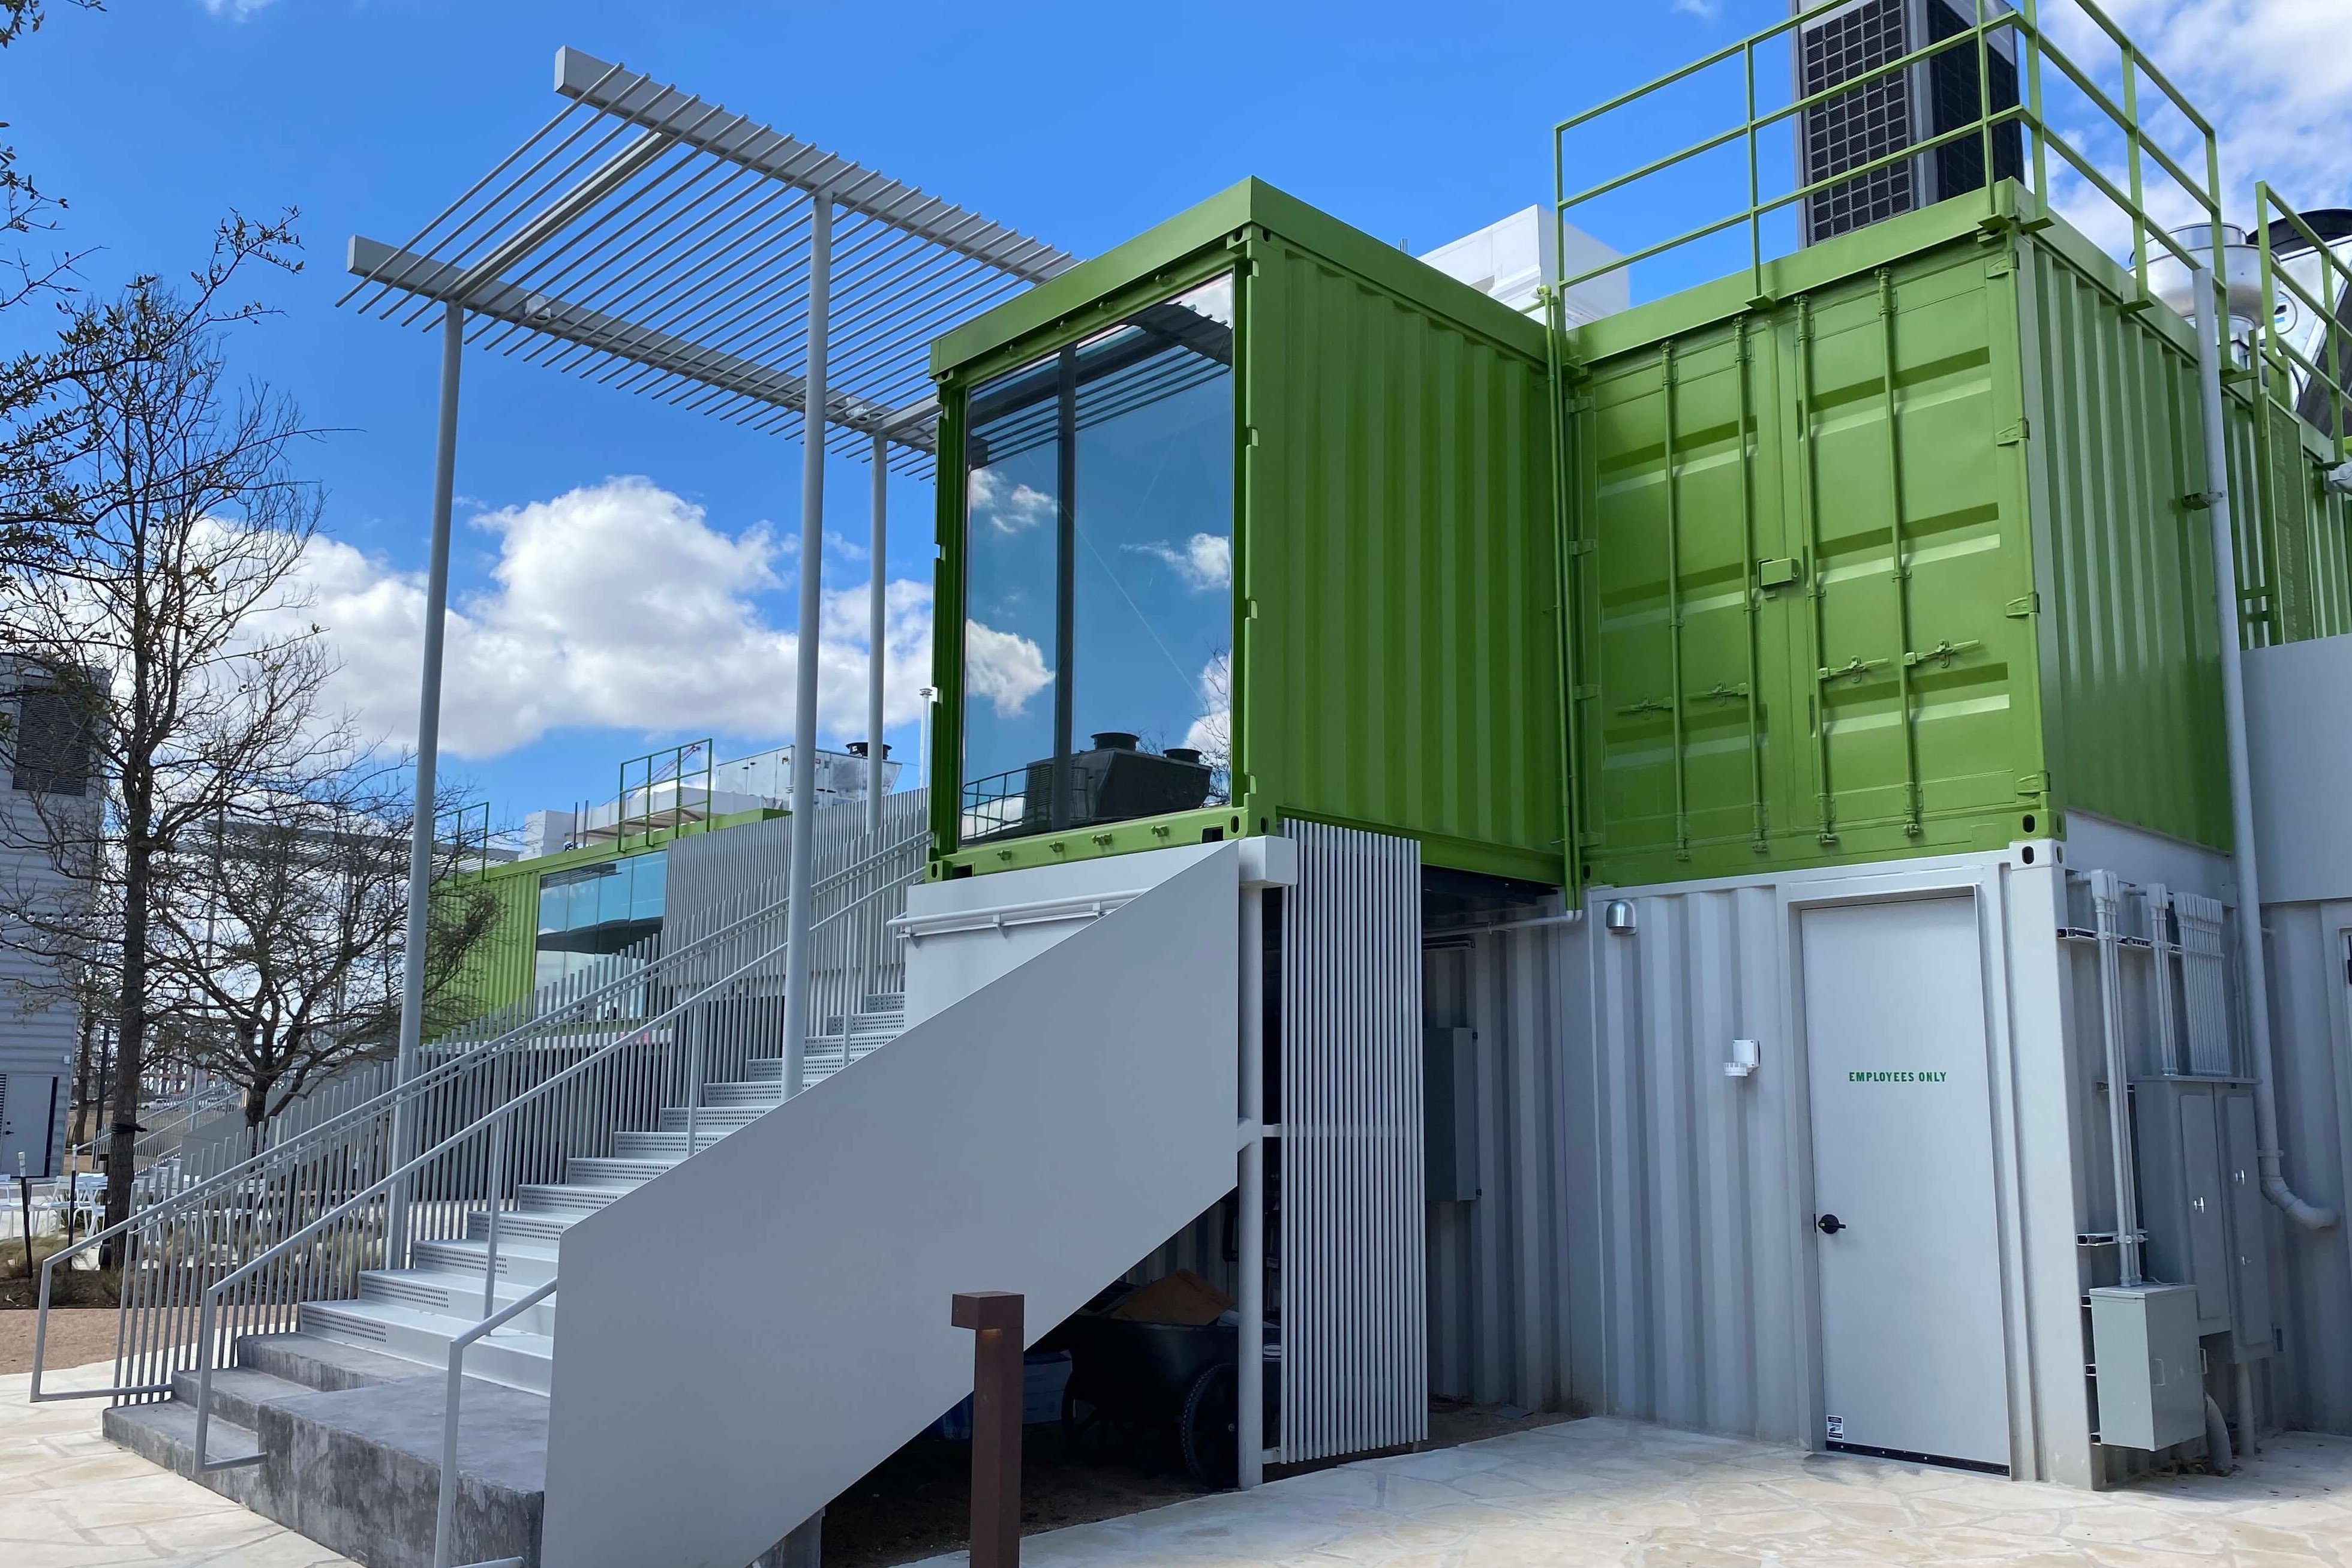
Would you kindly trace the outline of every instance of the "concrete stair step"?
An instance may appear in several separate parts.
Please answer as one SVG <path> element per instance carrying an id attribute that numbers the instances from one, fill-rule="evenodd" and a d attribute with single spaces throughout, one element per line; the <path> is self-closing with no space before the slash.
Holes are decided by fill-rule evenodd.
<path id="1" fill-rule="evenodd" d="M 575 1216 L 594 1213 L 628 1194 L 640 1183 L 634 1182 L 624 1184 L 594 1184 L 574 1179 L 562 1184 L 524 1184 L 518 1188 L 519 1212 L 523 1215 L 570 1215 Z"/>
<path id="2" fill-rule="evenodd" d="M 556 1277 L 558 1256 L 556 1248 L 541 1238 L 515 1237 L 502 1224 L 498 1265 L 499 1279 L 523 1291 Z M 418 1243 L 411 1250 L 416 1268 L 479 1280 L 488 1249 L 486 1238 Z"/>
<path id="3" fill-rule="evenodd" d="M 224 1419 L 238 1428 L 257 1433 L 261 1406 L 273 1401 L 306 1395 L 318 1391 L 303 1384 L 246 1366 L 216 1368 L 212 1374 L 211 1406 L 215 1433 Z M 181 1371 L 172 1376 L 172 1398 L 194 1410 L 198 1397 L 200 1378 L 194 1371 Z M 213 1458 L 221 1457 L 217 1441 L 212 1441 Z"/>
<path id="4" fill-rule="evenodd" d="M 176 1474 L 201 1479 L 207 1486 L 249 1506 L 257 1486 L 257 1467 L 247 1466 L 197 1478 L 196 1436 L 197 1415 L 194 1404 L 177 1401 L 115 1406 L 102 1413 L 102 1431 L 110 1440 Z M 215 1411 L 206 1436 L 205 1461 L 215 1465 L 225 1460 L 267 1458 L 259 1435 L 250 1427 L 223 1419 Z"/>
<path id="5" fill-rule="evenodd" d="M 420 1375 L 417 1363 L 362 1347 L 295 1331 L 243 1336 L 236 1343 L 236 1363 L 239 1368 L 268 1373 L 309 1390 L 332 1392 L 375 1386 Z"/>
<path id="6" fill-rule="evenodd" d="M 476 1312 L 458 1318 L 394 1303 L 362 1299 L 302 1304 L 299 1316 L 304 1331 L 375 1349 L 446 1372 L 450 1340 L 478 1321 Z M 548 1392 L 554 1340 L 546 1333 L 503 1330 L 467 1347 L 464 1366 L 467 1376 L 543 1395 Z"/>
<path id="7" fill-rule="evenodd" d="M 299 1333 L 240 1340 L 239 1352 L 309 1365 L 331 1384 L 322 1389 L 250 1368 L 223 1369 L 213 1376 L 206 1458 L 260 1461 L 201 1474 L 195 1472 L 196 1378 L 182 1373 L 170 1402 L 117 1406 L 103 1413 L 103 1430 L 111 1440 L 338 1552 L 360 1562 L 404 1568 L 430 1561 L 437 1500 L 446 1380 L 432 1369 Z M 459 1437 L 455 1559 L 464 1563 L 534 1558 L 542 1520 L 548 1404 L 542 1396 L 469 1376 Z M 245 1561 L 232 1547 L 218 1561 Z M 377 1378 L 387 1366 L 402 1375 Z"/>
<path id="8" fill-rule="evenodd" d="M 408 1307 L 459 1320 L 459 1331 L 483 1317 L 481 1274 L 423 1269 L 362 1271 L 360 1282 L 360 1300 Z M 510 1322 L 514 1331 L 553 1335 L 557 1294 L 550 1296 Z M 494 1309 L 507 1307 L 534 1287 L 500 1279 L 494 1288 Z"/>

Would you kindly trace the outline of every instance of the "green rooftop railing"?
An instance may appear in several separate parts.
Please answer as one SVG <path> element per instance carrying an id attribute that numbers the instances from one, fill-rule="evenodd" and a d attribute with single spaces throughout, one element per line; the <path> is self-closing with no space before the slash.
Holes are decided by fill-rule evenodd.
<path id="1" fill-rule="evenodd" d="M 2338 462 L 2352 456 L 2352 439 L 2347 437 L 2347 413 L 2352 395 L 2347 393 L 2340 346 L 2345 324 L 2337 314 L 2352 288 L 2352 268 L 2266 181 L 2255 185 L 2255 235 L 2259 249 L 2261 297 L 2263 307 L 2259 336 L 2261 363 L 2256 367 L 2266 394 L 2293 406 L 2298 373 L 2306 384 L 2325 389 L 2333 416 L 2326 431 Z M 2280 262 L 2274 252 L 2273 226 L 2282 224 L 2300 237 L 2316 259 L 2319 289 L 2316 297 Z M 2283 307 L 2295 305 L 2297 317 L 2308 310 L 2319 331 L 2314 345 L 2326 367 L 2308 357 L 2279 323 Z"/>
<path id="2" fill-rule="evenodd" d="M 1555 278 L 1555 293 L 1744 225 L 1748 232 L 1750 297 L 1759 304 L 1772 303 L 1765 280 L 1764 220 L 1782 209 L 1954 143 L 1975 138 L 1981 145 L 1987 216 L 1998 214 L 1996 132 L 2013 122 L 2032 136 L 2031 190 L 2046 202 L 2051 194 L 2049 156 L 2051 152 L 2129 217 L 2133 230 L 2133 270 L 2141 306 L 2154 300 L 2147 279 L 2151 240 L 2186 265 L 2198 264 L 2188 247 L 2148 214 L 2146 176 L 2150 164 L 2169 177 L 2204 215 L 2212 241 L 2207 264 L 2219 282 L 2224 276 L 2218 137 L 2212 126 L 2093 0 L 2073 0 L 2116 49 L 2121 101 L 2100 87 L 2093 72 L 2062 50 L 2039 26 L 2037 0 L 2021 0 L 2017 10 L 1974 0 L 1974 25 L 1769 111 L 1758 110 L 1757 52 L 1817 20 L 1848 0 L 1826 1 L 1555 125 L 1553 133 L 1555 253 L 1564 258 L 1569 211 L 1711 152 L 1744 142 L 1747 163 L 1747 206 L 1580 274 Z M 1759 134 L 1955 49 L 1974 50 L 1979 112 L 1975 120 L 1780 195 L 1763 195 Z M 1572 194 L 1567 189 L 1565 140 L 1570 133 L 1710 68 L 1739 60 L 1745 76 L 1745 119 L 1659 159 Z M 2121 185 L 2044 119 L 2044 65 L 2064 77 L 2123 136 L 2126 166 Z M 2197 178 L 2151 135 L 2140 111 L 2143 87 L 2154 89 L 2203 141 L 2204 178 Z M 1996 110 L 1991 100 L 1991 38 L 2003 30 L 2014 34 L 2021 68 L 2020 102 Z"/>

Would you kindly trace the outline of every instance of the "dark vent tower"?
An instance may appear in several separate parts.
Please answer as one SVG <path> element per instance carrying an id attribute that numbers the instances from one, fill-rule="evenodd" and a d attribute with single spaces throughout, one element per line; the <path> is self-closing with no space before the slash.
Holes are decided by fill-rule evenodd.
<path id="1" fill-rule="evenodd" d="M 1799 166 L 1804 184 L 1813 184 L 1978 121 L 1982 111 L 1978 51 L 1961 42 L 1926 60 L 1860 85 L 1796 116 Z M 1975 0 L 1858 0 L 1821 12 L 1798 29 L 1794 60 L 1797 94 L 1810 99 L 1971 28 Z M 1831 186 L 1801 202 L 1801 227 L 1803 243 L 1811 244 L 1984 185 L 1984 149 L 1979 137 L 1965 136 Z M 2014 32 L 2003 30 L 1987 39 L 1990 107 L 1996 113 L 2019 102 Z M 2022 168 L 2022 128 L 2013 121 L 1995 127 L 1993 152 L 1996 177 L 2020 177 Z M 1792 0 L 1792 9 L 1802 12 L 1808 0 Z M 1988 0 L 1988 15 L 2005 7 Z"/>

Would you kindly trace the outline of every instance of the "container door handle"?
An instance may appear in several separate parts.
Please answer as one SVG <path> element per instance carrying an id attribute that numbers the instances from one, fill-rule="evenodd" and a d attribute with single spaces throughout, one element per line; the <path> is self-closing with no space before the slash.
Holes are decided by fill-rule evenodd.
<path id="1" fill-rule="evenodd" d="M 1823 1214 L 1818 1217 L 1815 1223 L 1817 1228 L 1822 1235 L 1834 1236 L 1848 1227 L 1835 1214 Z"/>

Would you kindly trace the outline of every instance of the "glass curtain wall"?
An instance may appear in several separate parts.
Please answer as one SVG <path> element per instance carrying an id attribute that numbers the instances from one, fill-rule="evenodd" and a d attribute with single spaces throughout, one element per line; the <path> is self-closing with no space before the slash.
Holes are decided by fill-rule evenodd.
<path id="1" fill-rule="evenodd" d="M 1229 795 L 1234 501 L 1233 288 L 1225 276 L 1131 315 L 1105 331 L 976 386 L 970 395 L 961 838 L 965 844 L 1226 805 Z"/>
<path id="2" fill-rule="evenodd" d="M 658 850 L 545 876 L 541 882 L 534 984 L 541 987 L 584 969 L 660 930 L 666 905 L 666 852 Z"/>

